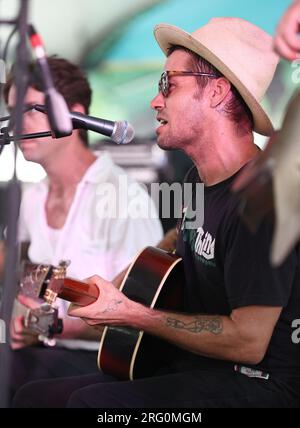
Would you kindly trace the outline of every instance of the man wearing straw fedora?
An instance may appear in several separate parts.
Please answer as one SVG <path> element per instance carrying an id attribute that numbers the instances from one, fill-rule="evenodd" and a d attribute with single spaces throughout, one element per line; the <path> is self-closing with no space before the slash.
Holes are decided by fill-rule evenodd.
<path id="1" fill-rule="evenodd" d="M 151 309 L 129 299 L 110 283 L 94 276 L 89 281 L 99 286 L 101 298 L 89 307 L 72 306 L 69 311 L 71 315 L 81 317 L 91 324 L 132 327 L 175 344 L 182 352 L 175 363 L 162 368 L 153 377 L 130 381 L 119 381 L 107 375 L 30 384 L 21 389 L 15 400 L 15 406 L 44 407 L 55 406 L 107 408 L 114 407 L 190 408 L 195 407 L 297 407 L 300 401 L 300 351 L 293 325 L 294 319 L 299 318 L 300 282 L 297 251 L 293 251 L 279 268 L 273 270 L 269 263 L 269 247 L 272 234 L 272 224 L 262 223 L 253 235 L 240 219 L 236 209 L 237 203 L 229 189 L 236 174 L 259 152 L 253 141 L 253 131 L 269 136 L 273 130 L 271 122 L 260 103 L 273 77 L 277 63 L 277 57 L 272 50 L 272 38 L 253 24 L 239 18 L 214 18 L 191 35 L 174 26 L 162 24 L 155 27 L 155 37 L 167 58 L 159 84 L 159 92 L 150 105 L 156 110 L 160 125 L 157 130 L 157 144 L 165 150 L 182 149 L 193 161 L 195 166 L 188 175 L 187 182 L 204 183 L 204 222 L 193 228 L 188 225 L 187 206 L 181 224 L 176 252 L 183 257 L 186 279 L 183 312 L 177 313 Z M 118 302 L 113 311 L 107 311 L 111 302 Z"/>

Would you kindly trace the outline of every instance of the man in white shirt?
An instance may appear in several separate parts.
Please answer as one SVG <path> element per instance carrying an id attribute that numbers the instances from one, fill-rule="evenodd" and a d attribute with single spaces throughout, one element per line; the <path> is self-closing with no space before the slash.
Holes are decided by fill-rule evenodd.
<path id="1" fill-rule="evenodd" d="M 20 141 L 20 147 L 26 160 L 38 163 L 45 169 L 47 176 L 43 181 L 28 188 L 23 195 L 20 212 L 20 231 L 19 236 L 22 243 L 28 242 L 28 258 L 34 263 L 46 263 L 56 265 L 63 259 L 71 261 L 67 275 L 74 278 L 83 279 L 96 273 L 111 281 L 128 265 L 139 250 L 148 245 L 156 245 L 162 237 L 162 229 L 152 202 L 144 189 L 136 183 L 120 168 L 115 165 L 107 153 L 101 153 L 98 157 L 88 148 L 87 133 L 83 130 L 74 130 L 73 135 L 56 140 L 50 137 Z M 19 316 L 13 319 L 11 327 L 11 346 L 13 350 L 13 369 L 12 392 L 25 381 L 40 378 L 89 373 L 96 370 L 96 352 L 98 348 L 100 332 L 87 327 L 82 321 L 66 316 L 67 302 L 59 301 L 58 305 L 64 324 L 63 333 L 56 339 L 58 347 L 51 349 L 39 346 L 31 347 L 39 344 L 37 335 L 24 328 L 23 317 Z M 91 97 L 91 90 L 87 80 L 78 67 L 63 59 L 52 57 L 48 61 L 56 88 L 64 97 L 70 110 L 88 114 Z M 41 132 L 49 130 L 47 115 L 31 110 L 24 114 L 23 133 Z M 44 104 L 44 95 L 39 81 L 31 79 L 25 100 L 26 105 Z M 9 110 L 13 109 L 16 101 L 16 91 L 12 74 L 5 87 L 4 93 Z"/>

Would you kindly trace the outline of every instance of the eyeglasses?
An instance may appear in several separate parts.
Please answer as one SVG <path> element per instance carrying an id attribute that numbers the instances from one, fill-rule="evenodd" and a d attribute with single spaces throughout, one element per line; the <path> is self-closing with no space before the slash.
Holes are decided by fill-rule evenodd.
<path id="1" fill-rule="evenodd" d="M 202 72 L 182 71 L 164 71 L 161 75 L 158 85 L 158 91 L 162 93 L 164 97 L 167 97 L 169 93 L 169 78 L 173 76 L 205 76 L 211 78 L 216 78 L 220 77 L 215 74 L 208 73 Z"/>

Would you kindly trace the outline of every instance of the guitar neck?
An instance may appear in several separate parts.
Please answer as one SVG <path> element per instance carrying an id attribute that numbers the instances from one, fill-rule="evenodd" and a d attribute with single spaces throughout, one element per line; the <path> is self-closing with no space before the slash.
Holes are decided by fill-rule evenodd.
<path id="1" fill-rule="evenodd" d="M 90 284 L 69 278 L 65 278 L 63 279 L 59 279 L 53 280 L 55 285 L 51 284 L 50 289 L 57 292 L 59 297 L 70 302 L 77 304 L 81 306 L 85 306 L 95 302 L 99 296 L 99 291 L 98 287 L 94 284 Z"/>

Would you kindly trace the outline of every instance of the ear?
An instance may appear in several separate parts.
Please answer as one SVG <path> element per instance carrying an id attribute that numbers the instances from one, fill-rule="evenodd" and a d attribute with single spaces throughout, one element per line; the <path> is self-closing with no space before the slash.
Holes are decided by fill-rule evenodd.
<path id="1" fill-rule="evenodd" d="M 229 93 L 231 89 L 231 84 L 228 80 L 228 79 L 222 77 L 218 79 L 212 80 L 211 90 L 210 95 L 210 105 L 213 109 L 214 108 L 218 106 L 225 100 Z"/>
<path id="2" fill-rule="evenodd" d="M 85 109 L 82 104 L 78 103 L 75 103 L 75 104 L 71 106 L 70 110 L 76 112 L 84 114 L 86 114 L 86 113 Z"/>

